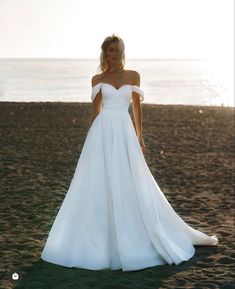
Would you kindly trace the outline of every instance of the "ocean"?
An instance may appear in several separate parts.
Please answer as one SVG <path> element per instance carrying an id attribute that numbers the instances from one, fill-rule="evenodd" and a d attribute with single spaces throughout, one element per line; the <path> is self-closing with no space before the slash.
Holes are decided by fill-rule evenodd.
<path id="1" fill-rule="evenodd" d="M 144 103 L 161 104 L 205 105 L 208 106 L 234 106 L 233 76 L 226 74 L 226 68 L 222 72 L 219 66 L 210 66 L 206 60 L 198 59 L 126 59 L 125 69 L 136 70 L 140 73 L 141 79 L 140 87 L 144 92 L 145 96 Z M 91 102 L 91 77 L 96 74 L 99 63 L 99 59 L 0 59 L 0 102 L 87 102 Z"/>

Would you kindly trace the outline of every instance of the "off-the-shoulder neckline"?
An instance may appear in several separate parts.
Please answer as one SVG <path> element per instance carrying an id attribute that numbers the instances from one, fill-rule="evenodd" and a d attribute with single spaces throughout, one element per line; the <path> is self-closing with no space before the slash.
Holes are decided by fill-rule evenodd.
<path id="1" fill-rule="evenodd" d="M 125 84 L 121 86 L 118 88 L 117 88 L 111 84 L 109 83 L 103 82 L 99 82 L 101 83 L 98 83 L 91 88 L 93 88 L 98 85 L 100 84 L 104 84 L 109 85 L 114 88 L 114 89 L 119 90 L 123 87 L 126 86 L 135 86 L 139 88 L 141 88 L 139 86 L 130 84 Z"/>

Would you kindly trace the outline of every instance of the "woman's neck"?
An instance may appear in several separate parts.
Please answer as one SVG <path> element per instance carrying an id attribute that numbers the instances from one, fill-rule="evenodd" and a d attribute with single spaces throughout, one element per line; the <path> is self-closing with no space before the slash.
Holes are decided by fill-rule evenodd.
<path id="1" fill-rule="evenodd" d="M 117 69 L 117 68 L 113 66 L 109 66 L 107 70 L 106 69 L 106 73 L 110 74 L 111 75 L 118 75 L 122 73 L 124 71 L 121 69 Z"/>

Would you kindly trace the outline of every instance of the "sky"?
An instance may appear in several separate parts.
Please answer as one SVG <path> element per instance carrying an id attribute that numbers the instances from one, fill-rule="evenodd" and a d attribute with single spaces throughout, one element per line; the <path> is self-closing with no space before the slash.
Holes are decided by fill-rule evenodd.
<path id="1" fill-rule="evenodd" d="M 100 46 L 105 37 L 114 33 L 124 39 L 126 58 L 192 58 L 215 59 L 222 61 L 233 61 L 234 57 L 234 0 L 121 0 L 117 1 L 109 0 L 16 0 L 0 0 L 0 58 L 98 58 L 100 53 Z"/>

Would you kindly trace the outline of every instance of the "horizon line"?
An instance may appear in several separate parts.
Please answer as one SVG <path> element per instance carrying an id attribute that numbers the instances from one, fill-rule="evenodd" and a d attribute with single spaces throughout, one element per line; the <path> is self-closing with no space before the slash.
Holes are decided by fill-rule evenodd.
<path id="1" fill-rule="evenodd" d="M 84 57 L 86 58 L 78 57 L 70 57 L 72 58 L 66 57 L 0 57 L 0 60 L 18 60 L 16 59 L 29 60 L 31 59 L 36 60 L 99 60 L 99 56 L 98 58 L 92 58 Z M 199 58 L 191 57 L 193 58 L 187 57 L 174 57 L 176 58 L 171 57 L 167 58 L 168 57 L 157 58 L 151 57 L 153 58 L 142 58 L 138 57 L 140 58 L 125 58 L 125 60 L 204 60 L 208 58 Z"/>

